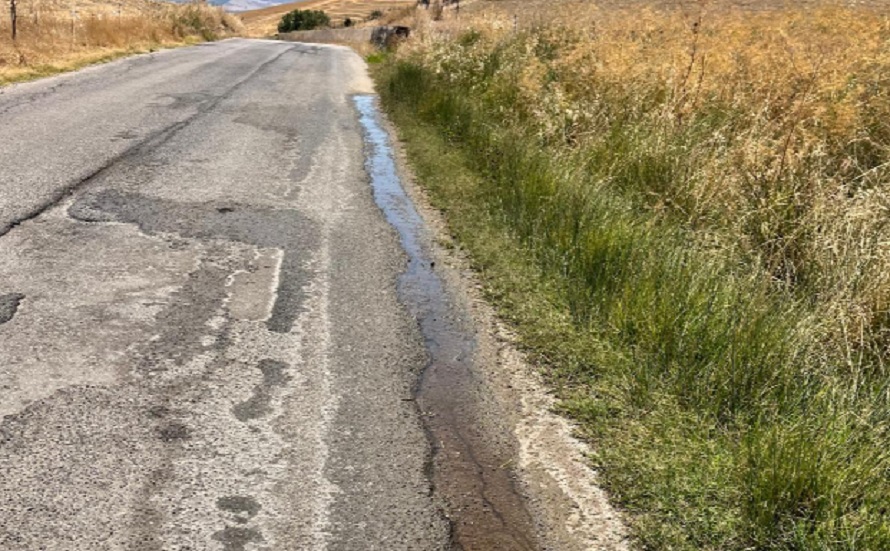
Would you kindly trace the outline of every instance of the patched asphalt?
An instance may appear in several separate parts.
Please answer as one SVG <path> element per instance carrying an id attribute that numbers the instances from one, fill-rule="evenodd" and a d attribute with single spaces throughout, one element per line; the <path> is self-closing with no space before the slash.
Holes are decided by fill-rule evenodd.
<path id="1" fill-rule="evenodd" d="M 372 91 L 361 58 L 346 49 L 257 40 L 232 40 L 122 60 L 71 74 L 0 90 L 0 550 L 131 550 L 446 549 L 451 536 L 429 482 L 430 450 L 411 390 L 427 359 L 417 322 L 400 303 L 396 283 L 407 262 L 396 233 L 375 205 L 364 164 L 363 134 L 351 96 Z"/>

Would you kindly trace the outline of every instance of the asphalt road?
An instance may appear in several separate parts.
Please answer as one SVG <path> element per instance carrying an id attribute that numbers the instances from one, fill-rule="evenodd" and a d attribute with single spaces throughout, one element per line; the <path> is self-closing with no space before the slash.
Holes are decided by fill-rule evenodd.
<path id="1" fill-rule="evenodd" d="M 428 446 L 411 392 L 426 356 L 416 323 L 399 303 L 395 284 L 406 263 L 396 235 L 374 203 L 364 165 L 363 135 L 351 94 L 371 91 L 361 60 L 346 49 L 265 41 L 232 40 L 127 59 L 75 73 L 0 90 L 0 550 L 135 550 L 442 549 L 448 545 L 448 527 L 431 496 Z"/>

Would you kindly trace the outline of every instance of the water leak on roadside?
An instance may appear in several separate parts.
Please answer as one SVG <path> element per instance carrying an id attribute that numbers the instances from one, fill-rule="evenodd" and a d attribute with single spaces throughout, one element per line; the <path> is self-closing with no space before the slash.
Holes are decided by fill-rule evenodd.
<path id="1" fill-rule="evenodd" d="M 468 316 L 450 301 L 442 280 L 433 269 L 434 264 L 425 245 L 426 229 L 422 219 L 401 185 L 386 132 L 380 125 L 375 96 L 360 95 L 353 97 L 366 135 L 366 168 L 370 176 L 376 202 L 398 234 L 409 261 L 406 270 L 400 277 L 398 286 L 401 300 L 418 321 L 429 356 L 429 362 L 416 387 L 415 395 L 433 450 L 431 477 L 435 494 L 446 503 L 447 513 L 452 525 L 452 549 L 464 551 L 488 550 L 529 551 L 537 548 L 532 520 L 523 498 L 517 490 L 512 469 L 513 452 L 503 436 L 488 433 L 481 422 L 478 404 L 481 391 L 472 366 L 475 341 L 471 330 L 464 321 Z"/>

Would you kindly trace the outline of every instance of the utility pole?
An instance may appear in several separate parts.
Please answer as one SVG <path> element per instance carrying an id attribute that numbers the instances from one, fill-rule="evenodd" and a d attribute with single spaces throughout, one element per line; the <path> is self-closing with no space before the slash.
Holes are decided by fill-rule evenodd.
<path id="1" fill-rule="evenodd" d="M 11 0 L 9 5 L 10 9 L 11 25 L 11 32 L 12 40 L 16 42 L 17 36 L 17 0 Z"/>

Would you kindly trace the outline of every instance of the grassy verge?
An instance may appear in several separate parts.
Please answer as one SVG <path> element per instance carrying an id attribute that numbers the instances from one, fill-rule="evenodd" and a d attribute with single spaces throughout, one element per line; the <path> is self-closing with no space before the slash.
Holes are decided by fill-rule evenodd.
<path id="1" fill-rule="evenodd" d="M 461 243 L 467 247 L 488 287 L 489 297 L 516 327 L 524 345 L 558 388 L 565 413 L 577 419 L 598 453 L 593 459 L 613 496 L 630 513 L 640 546 L 651 549 L 890 549 L 890 448 L 888 388 L 882 353 L 864 344 L 854 351 L 823 318 L 827 310 L 806 285 L 789 285 L 754 247 L 739 253 L 710 245 L 709 230 L 651 199 L 654 194 L 684 198 L 677 190 L 702 158 L 692 153 L 718 129 L 732 128 L 747 116 L 735 106 L 711 104 L 693 124 L 673 125 L 667 135 L 625 97 L 598 95 L 598 102 L 613 101 L 611 117 L 595 141 L 567 135 L 572 126 L 559 118 L 556 141 L 516 112 L 521 92 L 497 75 L 515 51 L 532 49 L 550 81 L 560 75 L 546 72 L 546 62 L 559 59 L 557 48 L 541 31 L 480 45 L 479 34 L 469 30 L 451 43 L 463 56 L 399 56 L 377 66 L 375 73 L 384 106 L 399 128 L 417 175 Z M 462 67 L 446 67 L 450 59 L 468 60 L 467 82 L 454 82 Z"/>

